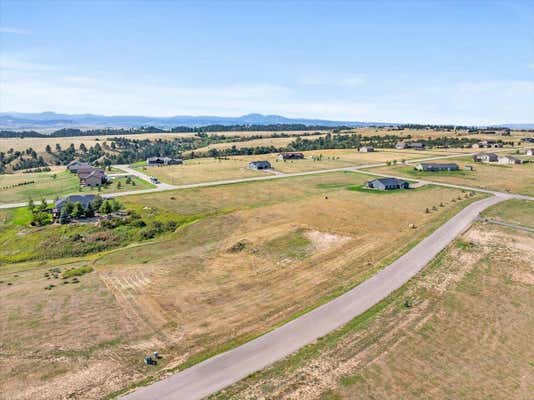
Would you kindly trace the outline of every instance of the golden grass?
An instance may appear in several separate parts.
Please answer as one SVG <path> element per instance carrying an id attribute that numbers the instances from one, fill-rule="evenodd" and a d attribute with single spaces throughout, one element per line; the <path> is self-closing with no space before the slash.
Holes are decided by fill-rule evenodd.
<path id="1" fill-rule="evenodd" d="M 151 176 L 155 176 L 164 182 L 177 185 L 262 176 L 271 173 L 263 171 L 253 171 L 248 169 L 248 163 L 257 160 L 266 160 L 270 162 L 274 170 L 284 173 L 294 173 L 348 167 L 396 160 L 400 162 L 403 159 L 407 160 L 442 155 L 434 152 L 398 151 L 386 150 L 368 153 L 361 153 L 354 149 L 344 149 L 342 150 L 321 150 L 304 152 L 306 159 L 282 161 L 278 160 L 278 153 L 248 156 L 236 156 L 225 159 L 202 158 L 185 161 L 183 165 L 160 167 L 144 167 L 143 172 Z M 320 160 L 316 159 L 321 156 Z"/>
<path id="2" fill-rule="evenodd" d="M 436 259 L 425 271 L 379 305 L 341 329 L 267 369 L 255 374 L 212 397 L 217 400 L 262 398 L 267 400 L 282 399 L 333 399 L 337 400 L 352 399 L 527 399 L 534 390 L 532 332 L 534 328 L 534 261 L 530 254 L 534 244 L 534 235 L 489 225 L 476 225 Z"/>
<path id="3" fill-rule="evenodd" d="M 363 193 L 346 190 L 348 185 L 362 183 L 365 177 L 354 173 L 335 173 L 314 176 L 133 196 L 123 199 L 130 208 L 154 207 L 154 212 L 172 212 L 182 215 L 198 215 L 198 221 L 159 241 L 132 246 L 89 259 L 95 271 L 83 276 L 79 285 L 61 285 L 48 292 L 42 288 L 51 282 L 42 277 L 49 265 L 24 264 L 1 271 L 0 323 L 3 327 L 5 360 L 12 368 L 2 370 L 3 391 L 12 399 L 31 398 L 37 399 L 62 397 L 74 391 L 85 399 L 98 398 L 144 378 L 160 373 L 163 368 L 172 368 L 204 352 L 212 352 L 231 343 L 239 343 L 262 332 L 336 293 L 340 293 L 371 274 L 407 246 L 419 240 L 464 205 L 450 200 L 462 194 L 459 190 L 431 187 L 385 194 Z M 164 356 L 157 368 L 147 368 L 142 363 L 143 355 L 156 349 Z M 446 206 L 428 215 L 424 210 L 441 202 Z M 418 229 L 409 229 L 412 222 Z"/>
<path id="4" fill-rule="evenodd" d="M 455 162 L 459 164 L 462 169 L 465 164 L 474 165 L 475 171 L 461 171 L 458 173 L 435 173 L 431 172 L 417 173 L 413 171 L 413 166 L 397 166 L 374 168 L 370 171 L 404 176 L 409 177 L 418 177 L 439 182 L 470 186 L 499 191 L 507 191 L 534 196 L 534 163 L 527 163 L 519 165 L 500 165 L 493 163 L 489 164 L 485 163 L 474 163 L 470 157 L 454 159 L 448 159 L 447 162 Z M 506 153 L 498 153 L 503 155 Z"/>

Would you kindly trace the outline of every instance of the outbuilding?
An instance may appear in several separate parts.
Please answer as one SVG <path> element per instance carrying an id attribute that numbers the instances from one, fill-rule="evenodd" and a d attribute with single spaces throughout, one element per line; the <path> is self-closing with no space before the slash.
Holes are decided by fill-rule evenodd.
<path id="1" fill-rule="evenodd" d="M 359 152 L 373 152 L 375 151 L 374 147 L 370 146 L 363 146 L 359 148 Z"/>
<path id="2" fill-rule="evenodd" d="M 179 158 L 161 157 L 151 157 L 146 159 L 146 162 L 147 166 L 159 166 L 174 165 L 178 165 L 183 164 L 183 159 Z"/>
<path id="3" fill-rule="evenodd" d="M 300 159 L 304 159 L 304 154 L 300 152 L 286 152 L 284 153 L 280 153 L 278 157 L 279 160 L 289 160 Z"/>
<path id="4" fill-rule="evenodd" d="M 456 171 L 460 170 L 458 164 L 452 163 L 419 163 L 415 168 L 416 170 L 423 171 L 429 171 L 433 172 L 438 171 Z"/>

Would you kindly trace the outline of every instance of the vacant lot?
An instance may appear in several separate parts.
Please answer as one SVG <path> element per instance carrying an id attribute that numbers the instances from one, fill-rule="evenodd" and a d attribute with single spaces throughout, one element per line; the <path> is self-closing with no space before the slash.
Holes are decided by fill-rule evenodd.
<path id="1" fill-rule="evenodd" d="M 53 198 L 57 195 L 59 196 L 77 191 L 79 187 L 79 180 L 76 175 L 70 173 L 63 168 L 54 167 L 52 172 L 31 173 L 25 174 L 21 173 L 11 174 L 0 174 L 0 204 L 5 203 L 20 202 L 27 201 L 31 198 L 35 200 L 39 200 L 44 197 L 47 198 Z"/>
<path id="2" fill-rule="evenodd" d="M 124 199 L 126 207 L 141 210 L 145 218 L 180 218 L 191 221 L 171 234 L 155 240 L 77 259 L 7 264 L 0 269 L 0 320 L 4 361 L 12 367 L 1 371 L 2 392 L 11 398 L 98 398 L 148 377 L 159 376 L 165 369 L 182 367 L 247 340 L 350 288 L 399 255 L 472 200 L 459 190 L 431 187 L 382 194 L 354 192 L 346 188 L 363 183 L 364 176 L 352 173 L 337 173 L 315 176 L 133 196 Z M 89 265 L 95 270 L 77 278 L 80 282 L 63 284 L 60 276 L 69 268 L 88 270 Z M 156 350 L 164 356 L 157 367 L 146 367 L 142 361 L 143 355 Z M 445 205 L 428 214 L 425 209 L 441 203 Z M 48 272 L 54 268 L 61 269 L 57 279 Z M 56 285 L 50 290 L 44 289 L 51 284 Z"/>
<path id="3" fill-rule="evenodd" d="M 514 199 L 497 205 L 487 209 L 482 216 L 499 221 L 513 224 L 522 225 L 529 227 L 534 227 L 534 202 L 532 201 Z"/>
<path id="4" fill-rule="evenodd" d="M 257 160 L 268 160 L 275 171 L 286 173 L 294 173 L 361 165 L 394 161 L 408 160 L 432 156 L 437 154 L 430 152 L 400 151 L 392 151 L 388 150 L 369 153 L 360 153 L 352 148 L 343 150 L 325 150 L 304 152 L 306 159 L 281 161 L 277 158 L 279 154 L 269 154 L 249 156 L 239 156 L 222 159 L 204 158 L 188 160 L 182 165 L 163 167 L 144 167 L 138 164 L 137 168 L 142 168 L 146 174 L 157 177 L 164 182 L 178 185 L 222 180 L 248 178 L 259 176 L 264 176 L 270 172 L 248 170 L 248 163 Z"/>
<path id="5" fill-rule="evenodd" d="M 481 163 L 474 163 L 470 157 L 462 157 L 455 159 L 447 159 L 447 162 L 457 162 L 462 169 L 464 165 L 472 165 L 476 169 L 473 171 L 441 172 L 423 172 L 415 171 L 412 166 L 397 166 L 374 168 L 370 171 L 388 174 L 400 175 L 408 177 L 432 180 L 438 182 L 444 182 L 454 184 L 470 186 L 500 191 L 507 191 L 529 195 L 534 195 L 534 163 L 527 163 L 519 165 L 504 165 Z"/>
<path id="6" fill-rule="evenodd" d="M 312 399 L 331 400 L 354 399 L 529 399 L 534 390 L 533 346 L 534 316 L 534 260 L 532 254 L 534 235 L 493 225 L 476 225 L 445 251 L 421 274 L 384 301 L 336 332 L 303 349 L 296 354 L 210 398 L 217 399 Z"/>

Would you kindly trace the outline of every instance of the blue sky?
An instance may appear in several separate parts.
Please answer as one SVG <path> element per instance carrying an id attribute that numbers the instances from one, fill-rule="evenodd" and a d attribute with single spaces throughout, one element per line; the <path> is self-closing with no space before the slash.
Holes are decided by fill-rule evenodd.
<path id="1" fill-rule="evenodd" d="M 2 70 L 0 77 L 0 111 L 83 113 L 165 116 L 176 115 L 211 115 L 234 116 L 252 112 L 299 117 L 373 121 L 485 124 L 534 122 L 534 1 L 470 2 L 401 2 L 307 2 L 303 1 L 283 2 L 209 2 L 17 1 L 1 0 L 0 59 Z"/>

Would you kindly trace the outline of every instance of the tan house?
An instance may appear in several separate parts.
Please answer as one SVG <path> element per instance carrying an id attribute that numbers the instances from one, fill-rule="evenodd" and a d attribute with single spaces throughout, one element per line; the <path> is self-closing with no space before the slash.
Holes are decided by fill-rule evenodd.
<path id="1" fill-rule="evenodd" d="M 78 169 L 78 176 L 80 180 L 80 184 L 86 186 L 100 186 L 106 183 L 107 179 L 104 170 L 91 167 L 84 167 Z"/>
<path id="2" fill-rule="evenodd" d="M 516 158 L 511 156 L 501 156 L 499 157 L 498 158 L 498 164 L 509 164 L 507 165 L 514 164 L 521 164 L 522 162 L 522 160 Z"/>

